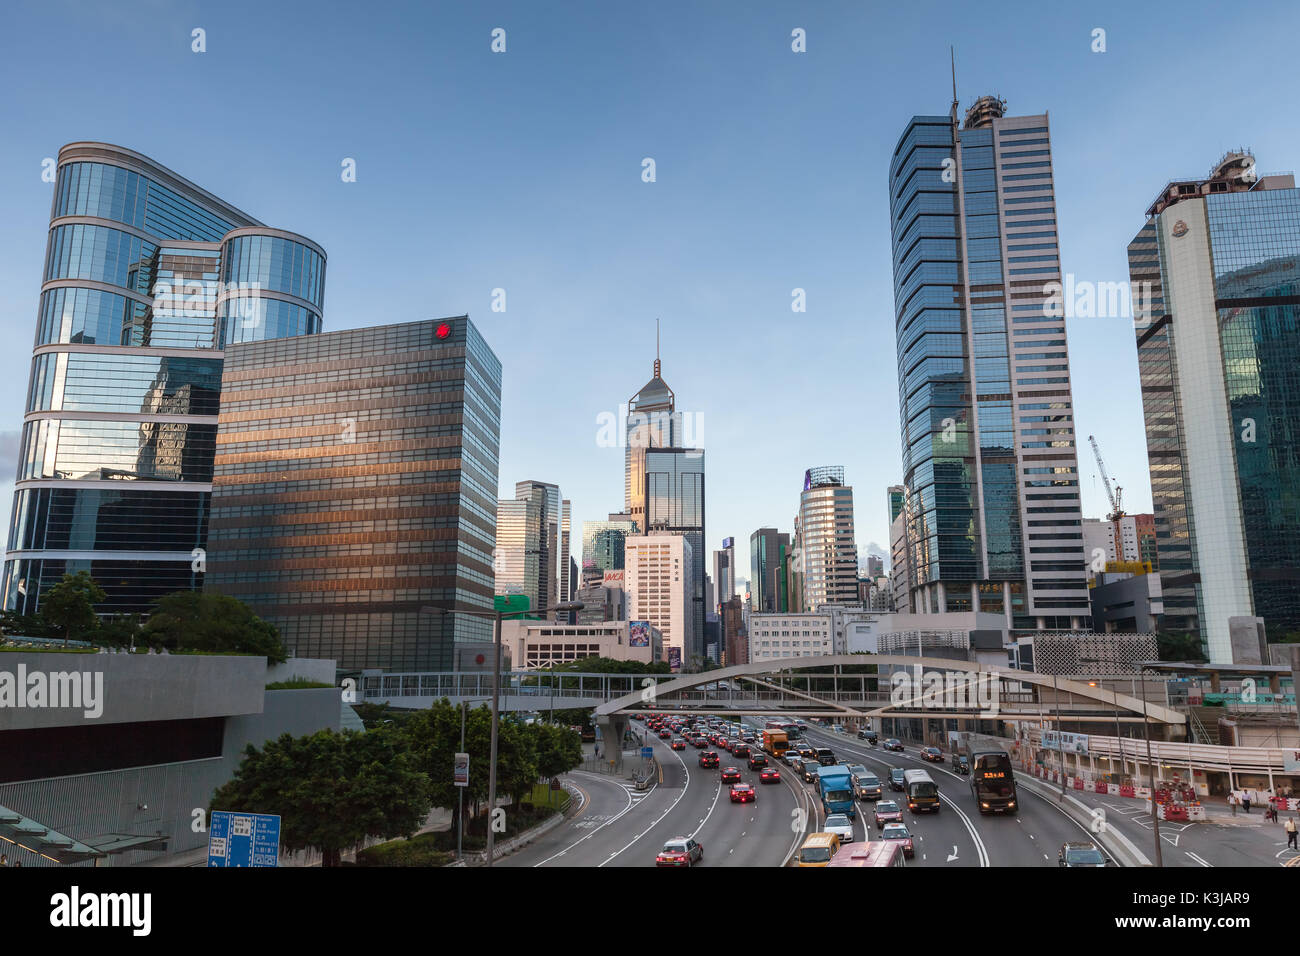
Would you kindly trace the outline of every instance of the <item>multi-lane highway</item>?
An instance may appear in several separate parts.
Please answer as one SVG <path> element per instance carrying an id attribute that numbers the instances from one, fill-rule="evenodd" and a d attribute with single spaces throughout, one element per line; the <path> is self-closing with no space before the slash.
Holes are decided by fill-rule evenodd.
<path id="1" fill-rule="evenodd" d="M 640 794 L 623 778 L 574 771 L 568 778 L 580 791 L 580 807 L 561 826 L 497 865 L 518 866 L 654 866 L 656 853 L 673 837 L 692 837 L 704 846 L 703 866 L 782 866 L 791 858 L 807 833 L 817 831 L 825 820 L 813 786 L 805 783 L 782 761 L 772 761 L 781 771 L 781 783 L 760 784 L 759 773 L 722 750 L 720 767 L 735 766 L 758 793 L 755 803 L 731 804 L 728 787 L 720 783 L 720 770 L 699 768 L 697 748 L 675 751 L 651 733 L 646 737 L 662 767 L 662 780 Z M 904 816 L 916 844 L 911 866 L 1056 866 L 1058 849 L 1062 842 L 1089 839 L 1089 834 L 1051 802 L 1020 787 L 1021 810 L 1016 816 L 979 816 L 966 779 L 939 764 L 923 762 L 914 746 L 901 753 L 887 753 L 855 739 L 810 726 L 806 737 L 813 746 L 830 747 L 840 759 L 864 764 L 881 777 L 889 800 L 888 771 L 894 767 L 928 769 L 941 791 L 942 809 L 938 814 Z M 879 838 L 871 821 L 872 802 L 859 802 L 855 840 Z"/>

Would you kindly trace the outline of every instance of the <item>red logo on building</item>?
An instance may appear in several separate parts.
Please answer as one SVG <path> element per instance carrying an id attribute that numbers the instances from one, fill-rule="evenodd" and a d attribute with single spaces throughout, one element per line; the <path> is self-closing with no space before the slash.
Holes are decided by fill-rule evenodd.
<path id="1" fill-rule="evenodd" d="M 435 333 L 438 339 L 446 339 L 451 333 L 451 326 L 445 322 L 438 325 Z"/>

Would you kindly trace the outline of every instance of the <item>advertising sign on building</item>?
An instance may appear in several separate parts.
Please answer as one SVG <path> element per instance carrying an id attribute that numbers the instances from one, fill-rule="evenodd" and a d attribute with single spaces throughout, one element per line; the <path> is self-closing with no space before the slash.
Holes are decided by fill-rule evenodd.
<path id="1" fill-rule="evenodd" d="M 668 647 L 668 659 L 671 671 L 679 671 L 681 668 L 682 658 L 681 649 L 678 647 Z"/>
<path id="2" fill-rule="evenodd" d="M 647 621 L 633 621 L 629 623 L 629 647 L 650 647 L 650 623 Z"/>
<path id="3" fill-rule="evenodd" d="M 607 570 L 603 572 L 603 587 L 608 588 L 623 589 L 625 584 L 625 570 Z"/>
<path id="4" fill-rule="evenodd" d="M 1061 733 L 1054 731 L 1042 731 L 1042 745 L 1044 749 L 1064 751 L 1084 755 L 1088 755 L 1088 736 L 1084 734 L 1068 733 Z"/>

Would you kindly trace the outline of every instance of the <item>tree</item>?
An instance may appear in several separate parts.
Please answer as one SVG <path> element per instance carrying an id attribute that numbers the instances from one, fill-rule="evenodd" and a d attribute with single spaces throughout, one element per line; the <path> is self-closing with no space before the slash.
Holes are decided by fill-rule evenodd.
<path id="1" fill-rule="evenodd" d="M 41 601 L 40 614 L 49 626 L 61 632 L 65 646 L 74 634 L 81 635 L 96 628 L 99 622 L 93 606 L 104 601 L 107 595 L 92 578 L 89 572 L 83 570 L 73 574 L 65 574 L 61 582 L 50 589 Z"/>
<path id="2" fill-rule="evenodd" d="M 96 640 L 101 646 L 122 647 L 130 647 L 140 639 L 142 627 L 139 613 L 129 615 L 116 615 L 102 619 L 96 634 Z"/>
<path id="3" fill-rule="evenodd" d="M 1204 660 L 1201 642 L 1198 636 L 1190 633 L 1176 632 L 1157 632 L 1157 649 L 1159 659 L 1163 661 L 1177 661 L 1198 662 Z"/>
<path id="4" fill-rule="evenodd" d="M 383 729 L 366 732 L 323 730 L 310 736 L 296 737 L 286 734 L 257 750 L 250 744 L 234 777 L 214 793 L 210 809 L 275 814 L 281 816 L 281 845 L 290 852 L 313 848 L 322 852 L 322 866 L 339 866 L 342 851 L 359 846 L 368 837 L 391 839 L 413 835 L 428 814 L 430 802 L 425 776 L 419 772 L 403 738 L 395 731 Z"/>
<path id="5" fill-rule="evenodd" d="M 0 633 L 28 637 L 53 638 L 58 637 L 57 633 L 43 617 L 38 614 L 30 615 L 23 615 L 11 610 L 0 611 Z"/>
<path id="6" fill-rule="evenodd" d="M 566 727 L 554 724 L 535 723 L 528 728 L 533 735 L 538 771 L 542 777 L 552 779 L 578 766 L 582 762 L 583 754 L 579 735 Z"/>
<path id="7" fill-rule="evenodd" d="M 164 596 L 155 602 L 155 609 L 142 630 L 141 637 L 153 645 L 174 649 L 227 653 L 246 653 L 264 655 L 271 664 L 282 663 L 288 658 L 276 627 L 262 620 L 244 603 L 232 597 L 212 592 L 180 591 Z"/>

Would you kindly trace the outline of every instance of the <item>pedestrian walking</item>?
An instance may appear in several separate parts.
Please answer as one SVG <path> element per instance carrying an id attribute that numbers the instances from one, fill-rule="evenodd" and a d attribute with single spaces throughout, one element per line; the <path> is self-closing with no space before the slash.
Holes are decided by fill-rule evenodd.
<path id="1" fill-rule="evenodd" d="M 1227 797 L 1227 801 L 1231 809 L 1232 815 L 1235 817 L 1237 813 L 1237 799 L 1236 794 L 1230 791 Z"/>
<path id="2" fill-rule="evenodd" d="M 601 755 L 599 746 L 594 747 L 595 759 L 599 760 Z"/>
<path id="3" fill-rule="evenodd" d="M 1243 807 L 1246 814 L 1250 813 L 1251 798 L 1248 791 L 1243 791 L 1242 802 Z"/>
<path id="4" fill-rule="evenodd" d="M 1300 850 L 1300 846 L 1297 846 L 1297 840 L 1298 828 L 1294 817 L 1289 817 L 1284 827 L 1287 834 L 1288 848 Z"/>

